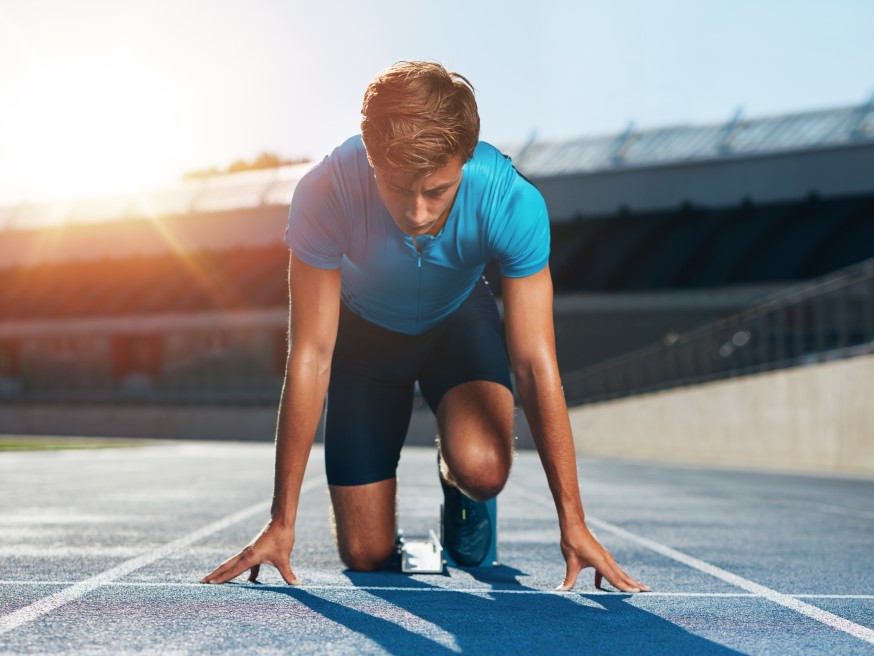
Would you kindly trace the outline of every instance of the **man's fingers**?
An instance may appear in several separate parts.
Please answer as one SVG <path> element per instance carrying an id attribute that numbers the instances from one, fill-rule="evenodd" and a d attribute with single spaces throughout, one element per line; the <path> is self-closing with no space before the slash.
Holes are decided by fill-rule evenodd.
<path id="1" fill-rule="evenodd" d="M 615 566 L 608 564 L 604 571 L 596 570 L 596 587 L 599 587 L 597 573 L 601 573 L 615 589 L 625 592 L 640 592 L 640 589 L 634 581 L 628 577 L 624 576 L 622 572 Z"/>
<path id="2" fill-rule="evenodd" d="M 210 575 L 206 581 L 206 583 L 211 583 L 215 584 L 224 583 L 235 578 L 247 570 L 250 566 L 243 564 L 236 567 L 227 567 L 216 573 Z"/>
<path id="3" fill-rule="evenodd" d="M 641 584 L 625 574 L 621 569 L 608 563 L 604 563 L 602 568 L 595 568 L 594 583 L 596 589 L 603 590 L 603 584 L 604 578 L 615 588 L 623 592 L 635 593 L 650 590 L 649 586 Z M 569 591 L 574 587 L 580 570 L 580 566 L 568 564 L 564 581 L 554 589 L 558 591 Z"/>
<path id="4" fill-rule="evenodd" d="M 248 579 L 249 582 L 256 582 L 260 571 L 260 564 L 256 564 L 251 567 L 250 572 Z"/>
<path id="5" fill-rule="evenodd" d="M 211 583 L 224 583 L 229 581 L 244 573 L 248 569 L 250 569 L 250 564 L 246 560 L 241 560 L 233 566 L 227 568 L 209 581 Z"/>
<path id="6" fill-rule="evenodd" d="M 566 574 L 562 583 L 554 589 L 557 591 L 568 591 L 572 589 L 575 583 L 581 568 L 577 563 L 571 563 L 569 559 L 566 565 Z"/>
<path id="7" fill-rule="evenodd" d="M 201 578 L 201 583 L 211 583 L 216 582 L 216 580 L 224 574 L 227 569 L 231 566 L 231 562 L 225 562 L 211 572 L 202 579 Z"/>
<path id="8" fill-rule="evenodd" d="M 280 574 L 287 584 L 292 585 L 300 585 L 301 581 L 296 577 L 291 568 L 287 557 L 280 559 L 278 563 L 274 563 L 274 565 L 278 570 Z"/>
<path id="9" fill-rule="evenodd" d="M 617 564 L 615 564 L 615 567 L 624 578 L 627 583 L 643 592 L 651 591 L 651 589 L 648 585 L 640 583 L 632 577 L 626 572 Z"/>
<path id="10" fill-rule="evenodd" d="M 248 547 L 236 555 L 229 559 L 200 581 L 207 583 L 224 583 L 238 576 L 252 567 L 251 558 L 252 548 Z"/>
<path id="11" fill-rule="evenodd" d="M 211 572 L 202 579 L 201 580 L 202 583 L 209 583 L 215 578 L 221 575 L 227 567 L 228 567 L 236 560 L 240 557 L 240 553 L 223 562 Z"/>

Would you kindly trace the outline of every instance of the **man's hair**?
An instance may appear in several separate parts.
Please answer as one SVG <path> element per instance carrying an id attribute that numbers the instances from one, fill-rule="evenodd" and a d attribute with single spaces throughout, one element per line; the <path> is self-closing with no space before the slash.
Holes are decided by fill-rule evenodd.
<path id="1" fill-rule="evenodd" d="M 480 122 L 473 87 L 466 78 L 457 73 L 449 72 L 440 64 L 431 62 L 401 61 L 376 76 L 366 90 L 362 107 L 361 132 L 371 164 L 376 168 L 419 176 L 427 175 L 446 165 L 451 157 L 458 155 L 463 163 L 471 158 L 479 137 Z"/>

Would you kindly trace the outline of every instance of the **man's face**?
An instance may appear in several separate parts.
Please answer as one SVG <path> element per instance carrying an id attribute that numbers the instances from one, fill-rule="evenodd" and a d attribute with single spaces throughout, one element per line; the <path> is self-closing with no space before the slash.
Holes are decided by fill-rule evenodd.
<path id="1" fill-rule="evenodd" d="M 394 174 L 387 170 L 374 169 L 377 186 L 381 199 L 400 230 L 411 236 L 436 235 L 442 228 L 450 211 L 461 181 L 463 163 L 460 157 L 454 156 L 446 165 L 430 174 L 418 178 L 407 174 Z"/>

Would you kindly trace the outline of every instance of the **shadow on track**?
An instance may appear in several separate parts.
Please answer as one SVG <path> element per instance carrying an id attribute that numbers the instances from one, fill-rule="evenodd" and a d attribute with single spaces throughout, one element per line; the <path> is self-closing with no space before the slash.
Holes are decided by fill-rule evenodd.
<path id="1" fill-rule="evenodd" d="M 464 570 L 478 581 L 503 594 L 455 589 L 449 591 L 395 572 L 362 573 L 346 571 L 346 575 L 356 587 L 348 590 L 309 591 L 305 588 L 263 588 L 264 592 L 284 594 L 329 620 L 367 638 L 391 654 L 506 653 L 542 653 L 679 654 L 686 653 L 724 656 L 738 652 L 693 634 L 662 618 L 626 602 L 631 594 L 588 595 L 584 593 L 524 594 L 535 590 L 519 582 L 518 576 L 525 573 L 505 566 Z M 375 603 L 374 597 L 383 600 L 385 604 Z"/>

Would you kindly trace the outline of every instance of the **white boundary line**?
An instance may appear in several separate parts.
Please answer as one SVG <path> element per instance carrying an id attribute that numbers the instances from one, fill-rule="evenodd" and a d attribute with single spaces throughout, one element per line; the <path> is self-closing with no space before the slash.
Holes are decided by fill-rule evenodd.
<path id="1" fill-rule="evenodd" d="M 305 582 L 298 587 L 307 590 L 319 590 L 353 592 L 358 590 L 371 592 L 387 591 L 394 592 L 428 593 L 432 592 L 484 594 L 513 594 L 542 595 L 557 594 L 554 590 L 486 588 L 454 588 L 434 586 L 430 587 L 395 586 L 376 586 L 309 584 Z M 653 591 L 645 593 L 645 597 L 737 598 L 760 598 L 760 595 L 749 592 L 719 592 Z M 109 581 L 101 587 L 160 588 L 203 588 L 204 584 L 191 582 Z M 832 594 L 794 593 L 785 595 L 797 599 L 824 599 L 874 601 L 874 595 L 858 594 Z M 0 580 L 0 586 L 49 586 L 54 587 L 75 585 L 77 581 L 22 580 Z M 229 582 L 227 587 L 236 588 L 249 588 L 259 590 L 286 590 L 290 587 L 284 584 L 278 585 Z M 627 595 L 627 593 L 601 590 L 574 590 L 575 593 L 586 596 L 606 596 Z"/>
<path id="2" fill-rule="evenodd" d="M 224 529 L 236 523 L 268 510 L 271 502 L 260 502 L 223 518 L 149 552 L 124 562 L 117 566 L 82 581 L 78 582 L 67 588 L 0 617 L 0 635 L 4 634 L 83 596 L 96 588 L 107 585 L 115 580 L 189 545 Z M 325 483 L 324 475 L 302 485 L 301 495 L 308 491 Z"/>
<path id="3" fill-rule="evenodd" d="M 433 586 L 427 587 L 397 586 L 326 585 L 304 583 L 299 586 L 259 584 L 230 582 L 223 588 L 287 591 L 293 587 L 309 591 L 341 591 L 345 593 L 358 591 L 367 592 L 449 593 L 468 594 L 554 595 L 559 593 L 553 590 L 476 588 L 457 588 Z M 180 582 L 176 583 L 144 582 L 109 582 L 102 587 L 163 588 L 204 588 L 204 584 Z M 646 597 L 685 597 L 754 598 L 758 596 L 751 593 L 706 593 L 684 592 L 654 592 Z M 69 585 L 74 582 L 52 581 L 5 581 L 0 581 L 0 585 L 15 586 L 54 586 Z M 598 590 L 576 592 L 581 595 L 610 596 L 627 596 L 627 593 Z"/>
<path id="4" fill-rule="evenodd" d="M 773 503 L 810 509 L 825 513 L 846 516 L 863 519 L 874 520 L 874 513 L 870 512 L 842 507 L 829 504 L 782 498 L 766 498 L 765 500 Z M 750 496 L 748 500 L 754 500 Z"/>
<path id="5" fill-rule="evenodd" d="M 756 595 L 783 606 L 833 628 L 845 632 L 870 644 L 874 644 L 874 630 L 861 625 L 802 601 L 790 595 L 784 594 L 667 546 L 634 533 L 609 522 L 588 515 L 586 519 L 588 524 L 638 544 L 669 558 L 746 590 Z M 553 502 L 538 496 L 529 494 L 528 498 L 546 507 L 554 509 Z"/>
<path id="6" fill-rule="evenodd" d="M 589 516 L 586 520 L 588 524 L 638 544 L 669 558 L 746 590 L 756 595 L 783 606 L 833 628 L 845 632 L 870 644 L 874 644 L 874 631 L 868 628 L 790 596 L 777 591 L 662 544 L 638 535 L 606 521 Z"/>
<path id="7" fill-rule="evenodd" d="M 307 590 L 319 590 L 352 592 L 360 590 L 377 592 L 381 591 L 422 593 L 441 592 L 445 593 L 498 594 L 518 594 L 539 595 L 557 594 L 555 590 L 475 588 L 467 588 L 392 586 L 373 586 L 308 584 L 304 582 L 299 588 Z M 760 595 L 749 592 L 726 593 L 716 592 L 684 592 L 653 591 L 645 594 L 646 597 L 734 598 L 760 598 Z M 102 587 L 157 588 L 203 588 L 203 583 L 185 582 L 110 581 Z M 797 599 L 824 599 L 874 601 L 874 595 L 856 594 L 829 594 L 797 593 L 785 595 Z M 75 584 L 75 581 L 68 581 L 0 580 L 0 586 L 66 586 Z M 255 584 L 231 582 L 227 587 L 262 590 L 287 590 L 289 586 L 284 585 Z M 578 594 L 592 596 L 607 596 L 626 595 L 627 593 L 599 590 L 574 590 Z"/>

